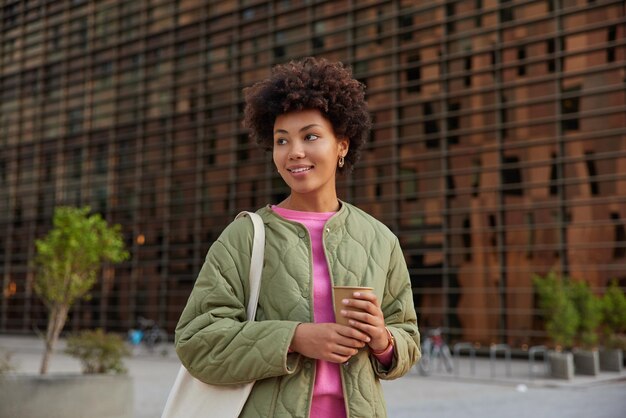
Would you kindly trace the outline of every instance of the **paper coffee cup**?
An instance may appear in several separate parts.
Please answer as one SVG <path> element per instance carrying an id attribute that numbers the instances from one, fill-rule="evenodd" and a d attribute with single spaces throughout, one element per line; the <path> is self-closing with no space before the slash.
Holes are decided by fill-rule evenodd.
<path id="1" fill-rule="evenodd" d="M 355 311 L 359 310 L 349 306 L 347 306 L 342 303 L 342 300 L 347 299 L 354 299 L 353 294 L 356 292 L 360 292 L 364 293 L 373 291 L 373 287 L 345 286 L 333 286 L 334 300 L 335 322 L 339 324 L 349 326 L 348 319 L 341 314 L 341 310 L 348 310 Z"/>

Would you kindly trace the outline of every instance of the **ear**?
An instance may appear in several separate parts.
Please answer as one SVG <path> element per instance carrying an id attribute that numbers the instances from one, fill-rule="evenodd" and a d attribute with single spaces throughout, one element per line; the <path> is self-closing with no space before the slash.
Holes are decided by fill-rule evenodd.
<path id="1" fill-rule="evenodd" d="M 349 137 L 343 136 L 339 138 L 338 138 L 337 142 L 338 146 L 339 156 L 346 156 L 348 152 L 350 143 Z"/>

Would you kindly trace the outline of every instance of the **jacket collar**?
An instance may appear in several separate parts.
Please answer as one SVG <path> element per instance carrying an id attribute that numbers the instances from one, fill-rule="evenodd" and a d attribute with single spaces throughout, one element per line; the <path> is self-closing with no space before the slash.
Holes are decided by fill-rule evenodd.
<path id="1" fill-rule="evenodd" d="M 340 209 L 326 222 L 326 227 L 333 229 L 345 224 L 346 218 L 348 217 L 351 210 L 351 205 L 339 199 Z M 279 215 L 272 209 L 270 204 L 269 204 L 256 211 L 262 218 L 266 224 L 278 221 L 282 222 L 287 221 Z"/>

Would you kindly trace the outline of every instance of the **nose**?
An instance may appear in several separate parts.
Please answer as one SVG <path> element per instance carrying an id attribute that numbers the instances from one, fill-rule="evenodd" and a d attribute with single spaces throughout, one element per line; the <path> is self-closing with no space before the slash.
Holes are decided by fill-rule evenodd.
<path id="1" fill-rule="evenodd" d="M 288 155 L 289 159 L 299 159 L 304 158 L 305 155 L 304 150 L 301 144 L 297 142 L 290 147 Z"/>

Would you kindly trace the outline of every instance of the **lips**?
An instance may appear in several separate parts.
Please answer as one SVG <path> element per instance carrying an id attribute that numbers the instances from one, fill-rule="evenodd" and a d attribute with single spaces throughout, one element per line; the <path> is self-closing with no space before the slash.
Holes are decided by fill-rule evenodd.
<path id="1" fill-rule="evenodd" d="M 287 172 L 288 171 L 293 174 L 298 174 L 302 173 L 307 172 L 313 169 L 313 166 L 300 166 L 298 167 L 293 167 L 287 168 Z"/>

